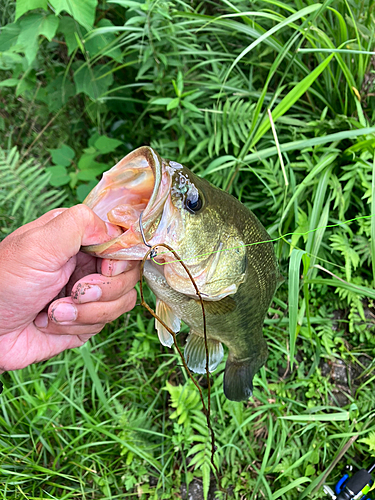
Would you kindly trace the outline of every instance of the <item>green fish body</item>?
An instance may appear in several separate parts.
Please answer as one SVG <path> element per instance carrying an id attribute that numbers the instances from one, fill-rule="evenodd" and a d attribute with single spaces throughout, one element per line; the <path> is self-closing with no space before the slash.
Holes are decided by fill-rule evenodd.
<path id="1" fill-rule="evenodd" d="M 142 230 L 150 245 L 165 243 L 172 247 L 188 267 L 204 300 L 209 357 L 209 370 L 214 371 L 224 356 L 222 344 L 226 345 L 229 351 L 224 378 L 224 393 L 228 399 L 236 401 L 248 400 L 252 393 L 254 375 L 267 360 L 267 347 L 262 330 L 264 320 L 279 280 L 279 276 L 274 251 L 268 234 L 254 214 L 234 197 L 212 185 L 178 163 L 162 160 L 152 148 L 144 147 L 131 153 L 107 173 L 85 201 L 102 218 L 123 228 L 124 233 L 110 242 L 84 248 L 88 252 L 99 257 L 129 260 L 142 259 L 148 249 L 143 241 Z M 183 266 L 165 248 L 159 247 L 156 258 L 147 261 L 144 270 L 145 279 L 156 296 L 156 314 L 174 331 L 178 333 L 181 319 L 191 328 L 183 354 L 190 369 L 197 373 L 206 373 L 206 357 L 201 304 Z M 156 320 L 156 326 L 161 343 L 169 347 L 173 344 L 172 335 Z M 142 229 L 138 221 L 142 211 Z M 137 171 L 136 165 L 143 165 Z"/>

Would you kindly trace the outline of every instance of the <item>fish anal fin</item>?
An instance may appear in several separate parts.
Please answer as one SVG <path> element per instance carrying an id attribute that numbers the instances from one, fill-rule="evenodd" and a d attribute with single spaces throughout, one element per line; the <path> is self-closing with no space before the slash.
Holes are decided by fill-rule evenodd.
<path id="1" fill-rule="evenodd" d="M 228 296 L 218 301 L 206 301 L 203 296 L 204 306 L 205 312 L 215 315 L 224 315 L 233 312 L 237 306 L 235 301 L 232 297 Z"/>
<path id="2" fill-rule="evenodd" d="M 156 314 L 173 332 L 177 333 L 180 328 L 180 318 L 178 318 L 169 306 L 159 299 L 156 299 Z M 159 339 L 162 345 L 169 347 L 173 346 L 173 338 L 169 331 L 155 318 L 155 327 L 158 333 Z"/>
<path id="3" fill-rule="evenodd" d="M 206 351 L 204 338 L 201 336 L 191 332 L 188 337 L 184 352 L 184 356 L 188 366 L 193 372 L 202 374 L 206 373 Z M 224 354 L 223 348 L 221 343 L 215 340 L 207 339 L 207 344 L 209 356 L 209 371 L 211 372 L 215 370 L 221 361 Z"/>

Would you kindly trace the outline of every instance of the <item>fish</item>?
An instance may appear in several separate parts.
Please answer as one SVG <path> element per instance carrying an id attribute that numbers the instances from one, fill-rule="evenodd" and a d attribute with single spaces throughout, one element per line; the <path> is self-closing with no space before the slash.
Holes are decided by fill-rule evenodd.
<path id="1" fill-rule="evenodd" d="M 210 373 L 217 368 L 224 356 L 223 343 L 228 349 L 223 385 L 225 397 L 233 401 L 247 401 L 253 392 L 253 378 L 266 361 L 268 354 L 267 344 L 263 336 L 263 323 L 280 279 L 275 253 L 267 231 L 252 211 L 233 196 L 214 186 L 178 162 L 162 159 L 154 149 L 148 146 L 143 146 L 130 153 L 106 173 L 84 201 L 101 219 L 120 227 L 123 232 L 108 242 L 83 247 L 84 251 L 97 257 L 121 260 L 142 260 L 151 246 L 164 243 L 173 248 L 188 268 L 202 296 L 206 320 L 206 330 Z M 177 335 L 182 319 L 190 328 L 183 355 L 190 370 L 199 374 L 206 373 L 206 355 L 201 304 L 194 287 L 182 265 L 167 249 L 160 247 L 153 258 L 148 258 L 144 267 L 144 278 L 156 297 L 156 313 Z M 168 347 L 173 346 L 173 337 L 157 319 L 156 328 L 161 344 Z"/>

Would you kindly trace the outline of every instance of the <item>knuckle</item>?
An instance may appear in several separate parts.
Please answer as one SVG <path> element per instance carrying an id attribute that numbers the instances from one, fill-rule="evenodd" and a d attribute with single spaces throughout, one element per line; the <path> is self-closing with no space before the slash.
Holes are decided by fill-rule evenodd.
<path id="1" fill-rule="evenodd" d="M 94 216 L 94 215 L 91 209 L 86 205 L 82 204 L 78 204 L 70 208 L 65 212 L 74 222 L 77 221 L 82 220 L 88 223 L 89 223 L 93 220 Z"/>
<path id="2" fill-rule="evenodd" d="M 126 296 L 126 310 L 123 312 L 127 312 L 131 310 L 135 307 L 137 299 L 137 293 L 135 289 L 133 289 L 127 293 Z"/>
<path id="3" fill-rule="evenodd" d="M 91 334 L 95 335 L 101 332 L 105 326 L 105 323 L 99 323 L 101 324 L 97 324 L 93 325 L 91 330 L 90 333 Z"/>

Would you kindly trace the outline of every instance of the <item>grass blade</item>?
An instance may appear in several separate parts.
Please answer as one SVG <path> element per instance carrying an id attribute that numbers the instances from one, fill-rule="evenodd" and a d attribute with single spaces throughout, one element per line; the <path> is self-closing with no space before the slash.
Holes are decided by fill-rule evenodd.
<path id="1" fill-rule="evenodd" d="M 305 253 L 305 250 L 293 249 L 290 259 L 289 266 L 289 289 L 288 293 L 289 313 L 289 332 L 290 354 L 290 359 L 291 369 L 292 369 L 294 360 L 295 348 L 298 333 L 297 328 L 297 323 L 299 303 L 300 275 L 300 269 L 302 257 Z"/>
<path id="2" fill-rule="evenodd" d="M 331 54 L 317 67 L 290 91 L 275 108 L 272 113 L 272 117 L 274 122 L 280 117 L 284 115 L 293 105 L 311 86 L 328 65 L 334 56 L 334 54 Z M 271 125 L 269 120 L 265 119 L 261 124 L 251 144 L 250 148 L 254 146 L 269 129 Z"/>
<path id="3" fill-rule="evenodd" d="M 375 288 L 375 153 L 374 153 L 372 173 L 372 184 L 371 188 L 372 192 L 371 201 L 371 216 L 372 214 L 371 223 L 371 248 L 373 279 L 373 285 Z"/>
<path id="4" fill-rule="evenodd" d="M 302 484 L 307 482 L 311 482 L 311 479 L 307 477 L 301 477 L 293 481 L 288 485 L 282 488 L 281 488 L 274 493 L 271 500 L 275 500 L 291 490 L 295 488 L 296 488 Z"/>

